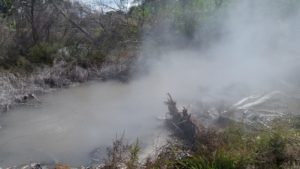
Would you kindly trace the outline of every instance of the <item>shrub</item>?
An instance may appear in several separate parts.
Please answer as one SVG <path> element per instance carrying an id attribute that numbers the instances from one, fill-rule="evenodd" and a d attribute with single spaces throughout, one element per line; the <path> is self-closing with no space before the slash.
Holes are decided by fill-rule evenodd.
<path id="1" fill-rule="evenodd" d="M 209 160 L 204 157 L 200 156 L 196 156 L 187 158 L 179 161 L 176 163 L 175 168 L 182 169 L 235 169 L 236 167 L 236 161 L 228 156 L 222 153 L 219 153 L 213 160 Z"/>
<path id="2" fill-rule="evenodd" d="M 51 65 L 53 62 L 54 57 L 53 55 L 57 52 L 58 48 L 58 45 L 56 44 L 44 43 L 40 43 L 42 44 L 37 44 L 30 48 L 29 50 L 29 54 L 27 55 L 27 59 L 33 63 L 40 64 L 44 64 Z"/>
<path id="3" fill-rule="evenodd" d="M 16 62 L 17 68 L 23 70 L 25 70 L 27 72 L 32 72 L 34 68 L 33 67 L 33 66 L 25 57 L 19 56 Z"/>
<path id="4" fill-rule="evenodd" d="M 296 124 L 298 120 L 295 116 L 290 118 L 282 118 L 273 122 L 270 126 L 270 128 L 264 128 L 256 129 L 240 124 L 234 124 L 227 127 L 224 131 L 218 132 L 207 131 L 202 133 L 201 138 L 197 138 L 196 144 L 198 144 L 196 149 L 188 149 L 192 150 L 189 156 L 185 156 L 184 158 L 179 158 L 181 153 L 176 153 L 176 151 L 161 151 L 163 152 L 159 157 L 156 162 L 150 163 L 154 166 L 160 166 L 152 164 L 162 164 L 162 166 L 167 166 L 167 168 L 190 169 L 250 169 L 248 168 L 257 169 L 265 169 L 270 168 L 274 169 L 289 168 L 299 168 L 300 156 L 300 131 Z M 174 150 L 173 146 L 167 148 L 170 150 Z"/>
<path id="5" fill-rule="evenodd" d="M 116 139 L 113 143 L 112 147 L 109 147 L 107 150 L 107 158 L 105 162 L 105 167 L 104 165 L 103 169 L 113 169 L 122 168 L 124 167 L 130 169 L 134 169 L 138 168 L 138 157 L 140 150 L 139 144 L 137 140 L 135 144 L 128 144 L 124 139 L 124 135 L 120 136 L 122 137 Z"/>

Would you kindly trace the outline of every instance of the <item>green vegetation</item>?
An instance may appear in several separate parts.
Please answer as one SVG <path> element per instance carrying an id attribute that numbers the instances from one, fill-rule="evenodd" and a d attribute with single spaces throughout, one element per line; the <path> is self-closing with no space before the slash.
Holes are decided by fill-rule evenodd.
<path id="1" fill-rule="evenodd" d="M 139 167 L 138 157 L 140 152 L 140 149 L 138 140 L 133 144 L 129 144 L 125 142 L 124 137 L 123 135 L 121 138 L 117 138 L 113 143 L 112 147 L 108 148 L 107 151 L 107 158 L 105 162 L 105 167 L 104 165 L 103 169 L 116 169 L 120 167 L 121 166 L 123 166 L 129 169 L 135 169 Z"/>
<path id="2" fill-rule="evenodd" d="M 286 119 L 284 120 L 278 120 L 274 121 L 271 127 L 267 129 L 256 130 L 239 124 L 227 127 L 224 131 L 218 132 L 214 132 L 214 135 L 208 134 L 212 132 L 205 132 L 208 133 L 201 136 L 205 138 L 199 138 L 196 150 L 191 152 L 191 155 L 178 160 L 174 160 L 171 164 L 167 164 L 168 168 L 179 168 L 212 169 L 245 169 L 249 168 L 260 169 L 265 169 L 270 168 L 275 169 L 299 167 L 300 157 L 300 132 L 299 128 L 295 127 L 296 120 Z M 209 138 L 213 143 L 206 144 L 200 140 L 206 138 L 205 137 Z M 298 117 L 292 119 L 298 119 Z"/>
<path id="3" fill-rule="evenodd" d="M 138 164 L 139 147 L 138 142 L 132 145 L 125 143 L 123 137 L 114 142 L 113 147 L 108 150 L 108 160 L 104 168 L 111 169 L 117 168 L 116 166 L 123 163 L 127 167 L 131 169 L 145 168 L 146 169 L 271 169 L 296 169 L 300 167 L 300 131 L 297 127 L 299 124 L 299 116 L 295 116 L 286 119 L 274 120 L 270 128 L 255 129 L 246 125 L 234 123 L 222 130 L 214 129 L 207 129 L 202 133 L 200 138 L 197 138 L 194 145 L 186 145 L 179 142 L 172 141 L 158 150 L 157 156 L 153 159 L 149 159 L 143 164 Z"/>
<path id="4" fill-rule="evenodd" d="M 0 69 L 33 71 L 36 67 L 41 67 L 45 65 L 52 65 L 57 58 L 85 67 L 91 66 L 91 64 L 101 65 L 109 57 L 128 57 L 122 55 L 121 52 L 117 53 L 118 49 L 125 50 L 123 49 L 131 50 L 139 46 L 142 36 L 154 32 L 156 28 L 165 23 L 172 27 L 171 32 L 176 37 L 183 37 L 188 40 L 197 39 L 196 33 L 198 28 L 205 29 L 209 29 L 209 23 L 217 18 L 216 16 L 226 3 L 221 0 L 191 0 L 185 1 L 181 0 L 177 1 L 169 0 L 165 1 L 153 0 L 136 0 L 141 4 L 124 11 L 126 5 L 125 1 L 121 1 L 117 9 L 113 9 L 109 12 L 96 11 L 86 5 L 75 2 L 54 0 L 36 1 L 38 0 L 0 0 L 0 34 L 6 36 L 0 37 Z M 163 38 L 158 36 L 153 38 L 158 42 L 164 42 Z M 130 51 L 127 53 L 133 53 L 136 51 Z M 66 52 L 61 53 L 62 49 Z"/>
<path id="5" fill-rule="evenodd" d="M 54 0 L 39 1 L 33 0 L 24 0 L 20 1 L 12 0 L 0 0 L 0 31 L 1 35 L 0 40 L 0 69 L 33 71 L 36 67 L 42 67 L 45 65 L 51 66 L 58 59 L 85 67 L 96 65 L 101 65 L 112 52 L 121 49 L 126 49 L 130 50 L 132 45 L 139 46 L 136 42 L 140 39 L 141 26 L 139 19 L 136 14 L 132 14 L 122 11 L 123 8 L 115 9 L 109 12 L 96 11 L 85 5 L 77 2 Z M 119 53 L 115 52 L 118 57 L 129 57 L 123 56 Z"/>
<path id="6" fill-rule="evenodd" d="M 58 60 L 63 60 L 70 64 L 75 64 L 85 68 L 96 65 L 100 65 L 107 60 L 112 61 L 131 56 L 139 45 L 143 34 L 155 34 L 156 28 L 162 25 L 168 25 L 167 30 L 174 37 L 180 37 L 189 42 L 194 40 L 206 43 L 216 37 L 221 29 L 217 29 L 215 23 L 219 22 L 227 9 L 238 0 L 141 0 L 139 6 L 132 7 L 127 11 L 122 10 L 122 3 L 120 8 L 104 13 L 100 11 L 96 11 L 80 3 L 72 3 L 68 1 L 52 0 L 39 1 L 31 0 L 0 0 L 0 69 L 32 72 L 36 67 L 51 66 Z M 270 128 L 256 129 L 239 124 L 234 124 L 221 131 L 209 129 L 196 138 L 192 146 L 170 144 L 162 149 L 156 159 L 147 161 L 144 168 L 215 169 L 262 169 L 299 168 L 300 162 L 300 117 L 294 117 L 274 121 Z M 106 168 L 115 168 L 120 162 L 125 164 L 130 169 L 139 168 L 138 155 L 140 150 L 138 143 L 131 145 L 123 145 L 122 140 L 117 140 L 109 151 Z M 288 19 L 289 14 L 298 10 L 300 0 L 277 0 L 272 5 L 278 5 Z M 159 47 L 160 43 L 165 43 L 163 37 L 152 36 Z M 160 28 L 159 31 L 167 31 Z M 204 37 L 210 36 L 209 40 Z"/>
<path id="7" fill-rule="evenodd" d="M 195 156 L 191 157 L 178 161 L 175 165 L 175 168 L 186 169 L 235 169 L 236 167 L 236 161 L 233 159 L 232 159 L 229 157 L 222 154 L 218 154 L 212 161 L 202 158 L 204 157 L 198 156 L 199 157 Z"/>
<path id="8" fill-rule="evenodd" d="M 55 53 L 59 48 L 54 44 L 40 43 L 42 44 L 37 44 L 30 48 L 29 51 L 28 56 L 28 60 L 32 62 L 33 63 L 37 63 L 52 64 L 53 62 L 53 58 L 52 58 Z"/>
<path id="9" fill-rule="evenodd" d="M 174 38 L 178 37 L 188 42 L 197 42 L 197 44 L 208 44 L 216 40 L 222 29 L 218 27 L 218 23 L 222 22 L 222 16 L 226 15 L 226 11 L 230 10 L 237 0 L 167 0 L 163 1 L 159 0 L 136 0 L 140 5 L 132 7 L 126 11 L 126 1 L 121 1 L 118 5 L 117 9 L 111 7 L 111 11 L 106 13 L 96 10 L 78 2 L 72 3 L 70 1 L 50 0 L 41 1 L 33 0 L 0 0 L 0 31 L 1 35 L 0 40 L 0 69 L 19 69 L 32 70 L 36 67 L 47 65 L 52 65 L 54 60 L 57 58 L 86 67 L 91 66 L 93 64 L 101 65 L 109 57 L 123 57 L 122 54 L 116 54 L 118 49 L 125 49 L 130 50 L 139 46 L 143 36 L 151 35 L 159 47 L 163 43 L 168 44 L 168 40 L 161 36 L 155 36 L 156 31 L 166 31 Z M 298 9 L 299 5 L 299 1 L 295 0 L 276 0 L 272 5 L 277 5 L 279 10 L 282 10 L 287 17 Z M 61 56 L 61 50 L 66 52 Z M 113 52 L 115 56 L 111 56 Z"/>
<path id="10" fill-rule="evenodd" d="M 13 0 L 0 0 L 0 12 L 3 13 L 3 17 L 4 16 L 9 13 L 11 9 L 13 4 Z"/>

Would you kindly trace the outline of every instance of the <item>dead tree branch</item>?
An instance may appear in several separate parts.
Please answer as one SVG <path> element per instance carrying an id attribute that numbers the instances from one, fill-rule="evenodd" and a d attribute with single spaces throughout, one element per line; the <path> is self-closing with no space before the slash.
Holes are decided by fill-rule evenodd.
<path id="1" fill-rule="evenodd" d="M 87 40 L 88 40 L 92 43 L 96 42 L 95 41 L 95 40 L 90 34 L 90 33 L 83 28 L 69 17 L 63 10 L 59 8 L 57 4 L 55 2 L 51 1 L 55 9 L 65 18 L 75 27 L 86 36 Z"/>

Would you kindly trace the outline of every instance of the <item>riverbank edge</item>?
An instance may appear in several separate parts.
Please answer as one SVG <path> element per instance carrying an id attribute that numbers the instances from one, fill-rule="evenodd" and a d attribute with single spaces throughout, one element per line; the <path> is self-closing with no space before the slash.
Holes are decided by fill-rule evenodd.
<path id="1" fill-rule="evenodd" d="M 34 100 L 39 101 L 37 95 L 44 94 L 56 89 L 69 87 L 77 83 L 82 83 L 93 80 L 105 81 L 108 80 L 116 80 L 122 82 L 127 82 L 130 77 L 132 65 L 135 59 L 135 57 L 125 59 L 114 62 L 105 62 L 100 65 L 96 65 L 85 68 L 75 64 L 70 64 L 66 62 L 62 61 L 57 62 L 51 67 L 47 67 L 39 68 L 30 74 L 26 74 L 21 72 L 14 72 L 4 71 L 0 72 L 0 114 L 7 112 L 14 107 L 25 103 L 30 100 Z"/>

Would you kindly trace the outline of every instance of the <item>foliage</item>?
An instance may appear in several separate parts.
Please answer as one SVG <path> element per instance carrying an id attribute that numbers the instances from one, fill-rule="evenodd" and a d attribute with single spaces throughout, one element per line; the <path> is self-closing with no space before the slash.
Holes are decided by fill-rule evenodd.
<path id="1" fill-rule="evenodd" d="M 13 4 L 13 0 L 0 0 L 0 13 L 6 14 L 5 15 L 9 13 L 11 9 Z"/>
<path id="2" fill-rule="evenodd" d="M 104 168 L 102 169 L 116 169 L 121 167 L 119 166 L 126 166 L 126 168 L 130 169 L 134 169 L 138 168 L 139 164 L 138 163 L 138 156 L 140 152 L 140 148 L 139 145 L 138 140 L 133 144 L 129 144 L 125 142 L 124 135 L 119 138 L 116 139 L 113 143 L 112 147 L 109 147 L 107 150 L 107 157 Z"/>
<path id="3" fill-rule="evenodd" d="M 127 168 L 130 169 L 134 169 L 138 167 L 138 161 L 139 157 L 138 157 L 140 150 L 138 139 L 135 144 L 131 145 L 130 150 L 130 156 L 129 160 L 126 165 L 127 165 Z"/>
<path id="4" fill-rule="evenodd" d="M 204 132 L 198 140 L 196 149 L 192 148 L 187 149 L 182 146 L 178 146 L 170 145 L 165 148 L 154 162 L 148 164 L 149 168 L 174 168 L 187 169 L 191 168 L 200 169 L 246 169 L 250 168 L 257 169 L 265 169 L 270 168 L 274 169 L 289 168 L 299 168 L 300 156 L 300 130 L 295 126 L 295 122 L 298 116 L 293 116 L 293 117 L 275 120 L 272 123 L 270 128 L 262 128 L 258 130 L 242 124 L 233 124 L 229 126 L 225 130 L 218 132 Z M 182 152 L 186 152 L 187 155 L 182 157 Z"/>
<path id="5" fill-rule="evenodd" d="M 0 36 L 0 67 L 4 69 L 25 70 L 31 70 L 38 66 L 51 65 L 56 57 L 60 59 L 86 68 L 92 65 L 100 65 L 105 62 L 106 58 L 112 51 L 116 51 L 121 46 L 127 46 L 139 40 L 141 24 L 140 26 L 137 15 L 118 11 L 112 11 L 108 12 L 96 11 L 89 7 L 77 2 L 53 0 L 38 1 L 24 0 L 20 1 L 6 0 L 0 0 L 0 13 L 5 13 L 6 18 L 0 18 L 0 33 L 5 36 Z M 57 52 L 63 49 L 67 51 L 69 55 L 63 55 L 57 56 Z M 8 11 L 5 9 L 10 8 L 9 15 L 6 15 Z"/>
<path id="6" fill-rule="evenodd" d="M 123 0 L 116 4 L 117 8 L 109 12 L 97 11 L 92 7 L 76 2 L 53 0 L 35 1 L 27 0 L 18 1 L 12 0 L 0 0 L 0 13 L 6 18 L 0 21 L 0 28 L 9 29 L 9 33 L 0 33 L 6 37 L 0 37 L 0 51 L 1 67 L 7 69 L 15 67 L 28 61 L 32 65 L 50 65 L 53 59 L 52 55 L 56 49 L 54 46 L 59 43 L 62 48 L 66 47 L 70 50 L 72 54 L 64 59 L 73 63 L 77 63 L 86 67 L 91 64 L 102 64 L 111 53 L 121 46 L 139 45 L 138 43 L 142 37 L 141 34 L 155 33 L 157 31 L 165 31 L 174 38 L 181 38 L 187 41 L 195 41 L 203 43 L 208 43 L 206 36 L 213 37 L 217 37 L 221 30 L 217 28 L 216 24 L 224 13 L 225 9 L 230 9 L 230 4 L 234 4 L 237 0 L 163 0 L 135 0 L 139 5 L 127 9 L 128 0 Z M 297 11 L 300 2 L 296 0 L 276 0 L 276 3 L 270 3 L 270 5 L 278 5 L 287 16 L 291 13 Z M 167 43 L 163 36 L 152 36 L 158 46 L 162 43 Z M 2 44 L 2 39 L 7 39 L 8 43 Z"/>
<path id="7" fill-rule="evenodd" d="M 225 155 L 220 153 L 221 154 L 216 155 L 216 158 L 211 161 L 206 159 L 204 158 L 206 157 L 196 156 L 190 157 L 179 161 L 175 164 L 174 168 L 183 169 L 235 169 L 236 167 L 236 161 Z"/>
<path id="8" fill-rule="evenodd" d="M 50 65 L 53 63 L 53 56 L 57 51 L 58 47 L 57 44 L 54 44 L 42 43 L 34 46 L 29 49 L 29 53 L 27 57 L 27 59 L 33 63 L 39 64 L 42 63 Z"/>

